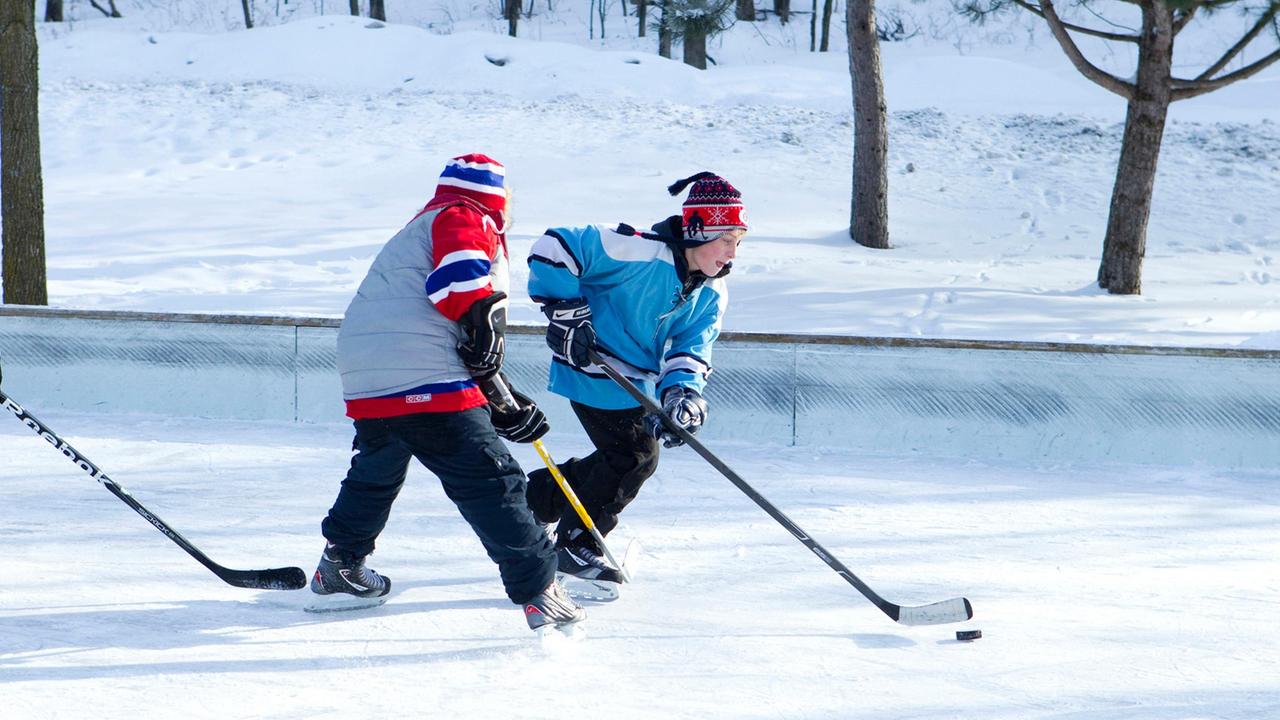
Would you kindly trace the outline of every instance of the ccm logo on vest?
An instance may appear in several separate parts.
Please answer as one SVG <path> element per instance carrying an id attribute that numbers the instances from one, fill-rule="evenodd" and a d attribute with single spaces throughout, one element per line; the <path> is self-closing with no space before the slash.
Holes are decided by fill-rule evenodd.
<path id="1" fill-rule="evenodd" d="M 405 396 L 405 402 L 409 404 L 428 402 L 432 399 L 432 394 L 414 394 Z"/>

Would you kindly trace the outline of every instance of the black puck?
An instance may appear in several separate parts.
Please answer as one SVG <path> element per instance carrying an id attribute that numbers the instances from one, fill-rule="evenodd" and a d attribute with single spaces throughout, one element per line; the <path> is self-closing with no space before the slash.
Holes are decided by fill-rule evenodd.
<path id="1" fill-rule="evenodd" d="M 959 641 L 972 641 L 982 637 L 982 630 L 961 630 L 955 632 L 956 639 Z"/>

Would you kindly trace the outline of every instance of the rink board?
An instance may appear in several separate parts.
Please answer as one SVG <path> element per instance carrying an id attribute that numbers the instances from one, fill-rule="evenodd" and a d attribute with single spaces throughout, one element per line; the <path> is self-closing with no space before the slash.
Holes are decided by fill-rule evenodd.
<path id="1" fill-rule="evenodd" d="M 786 445 L 846 447 L 874 454 L 1069 462 L 1104 461 L 1239 468 L 1280 466 L 1280 351 L 919 340 L 726 334 L 717 345 L 707 395 L 711 410 L 704 440 L 747 440 Z M 335 362 L 336 319 L 189 315 L 59 310 L 0 306 L 0 351 L 6 392 L 34 413 L 63 410 L 294 422 L 345 422 Z M 548 356 L 539 327 L 511 329 L 506 370 L 515 385 L 541 403 L 555 427 L 578 429 L 567 402 L 544 391 Z"/>

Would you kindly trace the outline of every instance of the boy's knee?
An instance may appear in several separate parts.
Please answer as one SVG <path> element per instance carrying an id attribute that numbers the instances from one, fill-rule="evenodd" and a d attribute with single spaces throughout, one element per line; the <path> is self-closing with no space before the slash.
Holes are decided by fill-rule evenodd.
<path id="1" fill-rule="evenodd" d="M 546 524 L 557 522 L 563 513 L 567 502 L 563 492 L 558 486 L 548 469 L 542 468 L 529 473 L 526 493 L 526 497 L 529 508 L 539 522 Z"/>

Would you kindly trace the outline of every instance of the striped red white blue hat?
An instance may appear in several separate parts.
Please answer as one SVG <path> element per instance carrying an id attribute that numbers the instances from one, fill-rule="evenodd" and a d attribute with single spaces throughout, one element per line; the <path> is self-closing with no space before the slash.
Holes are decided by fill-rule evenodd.
<path id="1" fill-rule="evenodd" d="M 436 194 L 452 194 L 464 196 L 477 202 L 487 208 L 500 212 L 506 208 L 505 167 L 497 161 L 483 154 L 473 153 L 452 158 L 446 165 L 439 179 Z"/>

